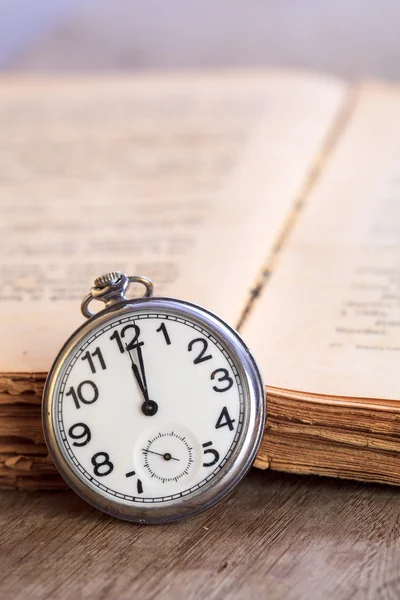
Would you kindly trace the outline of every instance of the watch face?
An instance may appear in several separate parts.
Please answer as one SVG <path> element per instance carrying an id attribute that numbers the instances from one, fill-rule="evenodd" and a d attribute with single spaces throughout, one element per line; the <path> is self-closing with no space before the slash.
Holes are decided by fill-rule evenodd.
<path id="1" fill-rule="evenodd" d="M 196 512 L 218 500 L 240 480 L 252 462 L 262 433 L 264 392 L 258 371 L 244 343 L 227 325 L 203 309 L 175 300 L 152 299 L 132 302 L 94 318 L 70 339 L 56 361 L 46 385 L 44 408 L 45 433 L 50 450 L 61 473 L 74 489 L 97 507 L 123 518 L 140 521 L 159 521 L 177 518 Z"/>

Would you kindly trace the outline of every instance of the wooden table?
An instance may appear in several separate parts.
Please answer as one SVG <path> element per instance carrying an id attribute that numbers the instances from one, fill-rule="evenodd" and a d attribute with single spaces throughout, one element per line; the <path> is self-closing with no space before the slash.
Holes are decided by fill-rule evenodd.
<path id="1" fill-rule="evenodd" d="M 180 523 L 163 526 L 143 526 L 117 521 L 91 508 L 71 492 L 33 493 L 8 492 L 0 494 L 0 537 L 1 577 L 0 596 L 2 600 L 33 600 L 44 598 L 82 599 L 86 598 L 151 599 L 234 599 L 265 598 L 269 600 L 328 599 L 370 600 L 400 597 L 400 496 L 394 488 L 317 478 L 289 476 L 252 470 L 249 476 L 229 499 L 210 511 Z"/>

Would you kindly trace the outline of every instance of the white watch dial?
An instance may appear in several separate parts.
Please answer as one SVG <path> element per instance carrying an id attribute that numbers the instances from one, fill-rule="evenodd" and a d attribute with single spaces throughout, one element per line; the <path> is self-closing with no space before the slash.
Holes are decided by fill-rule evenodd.
<path id="1" fill-rule="evenodd" d="M 240 441 L 246 415 L 245 391 L 246 385 L 234 354 L 212 330 L 187 317 L 182 318 L 172 313 L 141 310 L 111 318 L 90 331 L 63 363 L 55 390 L 53 404 L 53 419 L 57 440 L 65 459 L 78 477 L 98 493 L 121 503 L 134 504 L 161 504 L 193 494 L 211 483 L 224 467 Z"/>

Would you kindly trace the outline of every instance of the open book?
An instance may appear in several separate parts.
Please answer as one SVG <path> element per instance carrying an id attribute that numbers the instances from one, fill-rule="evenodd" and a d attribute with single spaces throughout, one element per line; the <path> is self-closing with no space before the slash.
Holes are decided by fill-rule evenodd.
<path id="1" fill-rule="evenodd" d="M 339 81 L 309 73 L 257 72 L 56 79 L 2 78 L 0 108 L 1 343 L 0 348 L 0 487 L 50 488 L 62 485 L 44 447 L 40 419 L 40 401 L 45 375 L 62 343 L 83 321 L 79 305 L 96 275 L 116 269 L 153 278 L 156 295 L 171 295 L 203 305 L 237 327 L 257 357 L 267 386 L 268 404 L 267 430 L 255 466 L 302 473 L 313 473 L 400 484 L 400 254 L 400 89 L 373 82 L 352 88 Z"/>

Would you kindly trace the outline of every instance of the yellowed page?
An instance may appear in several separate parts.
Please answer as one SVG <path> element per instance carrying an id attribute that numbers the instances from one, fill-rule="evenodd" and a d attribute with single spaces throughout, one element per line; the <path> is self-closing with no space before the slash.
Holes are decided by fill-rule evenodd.
<path id="1" fill-rule="evenodd" d="M 79 307 L 95 276 L 114 269 L 153 277 L 156 294 L 177 296 L 207 306 L 235 325 L 258 272 L 341 107 L 345 94 L 344 86 L 336 81 L 306 74 L 261 73 L 247 74 L 219 74 L 60 79 L 2 79 L 0 99 L 0 184 L 1 236 L 0 299 L 2 342 L 0 346 L 0 372 L 46 371 L 65 338 L 83 321 Z"/>
<path id="2" fill-rule="evenodd" d="M 400 89 L 371 83 L 361 89 L 353 112 L 343 134 L 327 162 L 320 178 L 276 263 L 276 269 L 247 322 L 244 334 L 261 361 L 267 384 L 280 388 L 347 397 L 400 399 Z"/>

